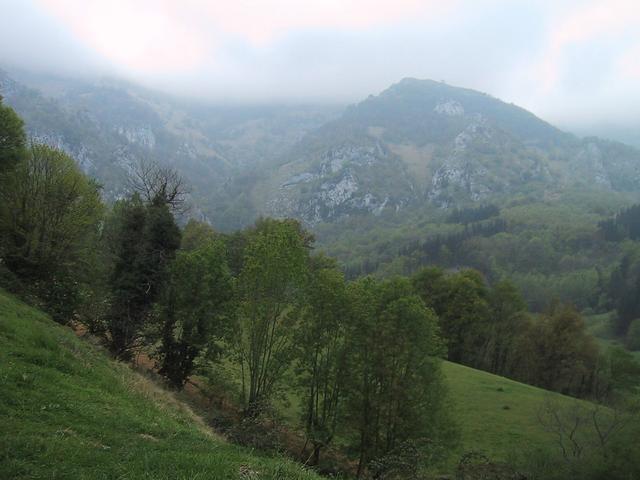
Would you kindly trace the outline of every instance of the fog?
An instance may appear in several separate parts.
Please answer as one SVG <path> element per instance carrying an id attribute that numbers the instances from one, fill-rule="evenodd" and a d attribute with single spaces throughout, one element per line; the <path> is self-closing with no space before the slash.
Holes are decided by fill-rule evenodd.
<path id="1" fill-rule="evenodd" d="M 0 69 L 18 68 L 66 76 L 114 75 L 174 94 L 216 102 L 315 102 L 350 103 L 375 94 L 404 77 L 428 78 L 483 91 L 524 107 L 555 124 L 574 125 L 587 130 L 593 125 L 631 126 L 640 119 L 640 4 L 635 0 L 569 1 L 464 0 L 445 2 L 426 0 L 286 0 L 246 1 L 164 0 L 112 1 L 55 0 L 0 1 Z"/>

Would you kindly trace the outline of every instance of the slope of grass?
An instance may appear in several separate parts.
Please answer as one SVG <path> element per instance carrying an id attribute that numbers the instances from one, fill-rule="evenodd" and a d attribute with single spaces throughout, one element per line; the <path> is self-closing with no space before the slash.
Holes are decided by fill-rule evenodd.
<path id="1" fill-rule="evenodd" d="M 99 349 L 75 337 L 71 331 L 52 322 L 47 316 L 0 291 L 0 479 L 268 479 L 273 478 L 311 480 L 319 477 L 284 459 L 258 456 L 247 450 L 229 444 L 212 434 L 198 417 L 175 398 L 126 366 L 112 361 Z"/>
<path id="2" fill-rule="evenodd" d="M 443 362 L 443 370 L 448 383 L 455 413 L 460 426 L 461 442 L 459 453 L 471 451 L 479 451 L 497 460 L 506 460 L 513 454 L 536 450 L 557 452 L 558 447 L 554 435 L 545 430 L 538 419 L 538 413 L 548 400 L 564 407 L 569 407 L 576 402 L 581 403 L 585 402 L 495 375 L 450 362 Z"/>

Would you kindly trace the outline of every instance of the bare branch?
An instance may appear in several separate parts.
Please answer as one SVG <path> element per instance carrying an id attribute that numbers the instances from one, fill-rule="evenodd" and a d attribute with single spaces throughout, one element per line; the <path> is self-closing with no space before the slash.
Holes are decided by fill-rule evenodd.
<path id="1" fill-rule="evenodd" d="M 186 199 L 188 192 L 184 179 L 177 171 L 169 167 L 161 166 L 156 163 L 144 160 L 141 160 L 133 170 L 129 178 L 129 186 L 132 191 L 138 193 L 145 202 L 154 203 L 166 205 L 177 213 L 184 213 L 189 209 L 186 203 Z"/>

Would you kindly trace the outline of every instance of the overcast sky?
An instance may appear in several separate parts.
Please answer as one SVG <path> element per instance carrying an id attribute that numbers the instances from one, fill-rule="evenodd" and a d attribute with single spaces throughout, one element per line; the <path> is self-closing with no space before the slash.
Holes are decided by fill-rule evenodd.
<path id="1" fill-rule="evenodd" d="M 174 93 L 226 101 L 308 101 L 353 102 L 380 91 L 404 77 L 429 78 L 480 90 L 520 105 L 557 124 L 615 122 L 628 125 L 640 119 L 640 0 L 263 0 L 0 0 L 0 68 L 20 68 L 67 75 L 113 74 Z"/>

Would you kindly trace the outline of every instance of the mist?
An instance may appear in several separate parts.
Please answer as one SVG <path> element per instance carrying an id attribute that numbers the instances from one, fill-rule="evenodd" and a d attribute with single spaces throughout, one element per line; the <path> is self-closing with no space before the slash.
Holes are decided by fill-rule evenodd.
<path id="1" fill-rule="evenodd" d="M 267 103 L 299 102 L 352 103 L 377 93 L 404 77 L 428 78 L 482 91 L 528 109 L 552 123 L 589 130 L 591 124 L 629 128 L 640 119 L 640 28 L 640 7 L 633 0 L 537 2 L 491 0 L 442 2 L 405 0 L 298 2 L 279 0 L 257 4 L 194 0 L 182 2 L 158 1 L 128 2 L 124 1 L 84 2 L 79 0 L 1 1 L 0 67 L 74 77 L 116 76 L 176 95 L 214 102 Z"/>

